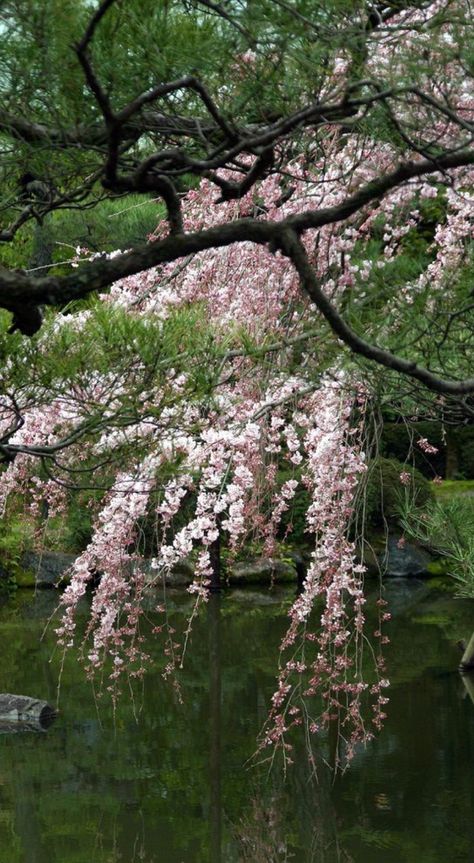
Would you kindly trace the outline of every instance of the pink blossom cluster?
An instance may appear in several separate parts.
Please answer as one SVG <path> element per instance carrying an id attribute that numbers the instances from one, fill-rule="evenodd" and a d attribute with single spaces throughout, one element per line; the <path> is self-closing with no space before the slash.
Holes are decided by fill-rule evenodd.
<path id="1" fill-rule="evenodd" d="M 137 624 L 142 593 L 145 585 L 143 574 L 134 564 L 134 558 L 128 549 L 134 538 L 137 521 L 145 514 L 149 498 L 154 486 L 157 463 L 156 457 L 149 456 L 131 473 L 122 473 L 117 476 L 115 483 L 99 516 L 93 538 L 85 550 L 76 560 L 72 568 L 70 582 L 62 594 L 60 602 L 63 609 L 62 624 L 57 628 L 58 642 L 67 647 L 72 646 L 76 625 L 76 613 L 78 605 L 95 574 L 100 573 L 101 577 L 93 596 L 88 632 L 92 635 L 92 647 L 87 655 L 91 670 L 100 666 L 106 654 L 110 654 L 114 659 L 114 675 L 119 674 L 123 659 L 120 655 L 128 636 L 132 640 L 126 645 L 125 654 L 129 664 L 145 657 L 137 643 Z"/>
<path id="2" fill-rule="evenodd" d="M 363 566 L 357 562 L 355 546 L 347 537 L 347 527 L 351 517 L 355 491 L 366 468 L 364 455 L 361 449 L 360 426 L 352 427 L 353 402 L 344 379 L 339 378 L 325 380 L 320 389 L 307 399 L 304 443 L 307 486 L 312 496 L 307 513 L 308 530 L 315 536 L 315 546 L 302 591 L 289 610 L 290 624 L 281 646 L 284 655 L 290 653 L 290 657 L 282 665 L 269 719 L 262 738 L 261 746 L 280 746 L 287 757 L 291 745 L 286 739 L 289 729 L 300 724 L 308 709 L 297 706 L 297 692 L 303 687 L 304 698 L 318 696 L 323 703 L 318 719 L 308 723 L 312 733 L 325 729 L 333 718 L 337 721 L 347 745 L 344 757 L 351 758 L 356 743 L 367 741 L 373 735 L 363 720 L 362 697 L 365 692 L 373 702 L 373 722 L 378 728 L 382 720 L 382 706 L 387 702 L 383 690 L 388 683 L 381 677 L 371 686 L 364 681 L 360 661 L 364 631 Z M 313 622 L 317 613 L 318 623 Z"/>
<path id="3" fill-rule="evenodd" d="M 438 448 L 432 444 L 425 438 L 420 437 L 417 441 L 417 444 L 422 451 L 428 454 L 434 454 L 438 453 Z"/>

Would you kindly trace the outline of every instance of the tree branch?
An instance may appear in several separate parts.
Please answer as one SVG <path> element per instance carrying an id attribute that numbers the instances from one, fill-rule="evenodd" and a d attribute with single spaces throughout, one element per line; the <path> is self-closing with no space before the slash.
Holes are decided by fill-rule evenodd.
<path id="1" fill-rule="evenodd" d="M 310 263 L 303 245 L 295 232 L 290 229 L 285 231 L 281 238 L 281 248 L 292 262 L 300 278 L 301 286 L 315 304 L 330 326 L 332 330 L 353 352 L 390 369 L 421 382 L 427 388 L 438 393 L 453 395 L 461 395 L 474 392 L 474 378 L 457 381 L 444 379 L 427 369 L 364 340 L 347 324 L 323 291 Z"/>
<path id="2" fill-rule="evenodd" d="M 11 311 L 20 303 L 55 305 L 84 297 L 92 291 L 102 289 L 117 280 L 163 263 L 168 263 L 191 254 L 240 242 L 252 242 L 260 244 L 268 244 L 275 249 L 279 248 L 282 236 L 288 233 L 300 234 L 306 230 L 340 222 L 352 215 L 369 203 L 380 198 L 406 181 L 446 170 L 474 164 L 474 150 L 439 157 L 436 161 L 426 159 L 415 162 L 410 161 L 402 163 L 394 171 L 371 182 L 335 206 L 291 216 L 281 222 L 245 218 L 217 225 L 209 229 L 193 233 L 182 234 L 177 223 L 175 234 L 150 244 L 142 244 L 123 254 L 111 259 L 104 258 L 85 264 L 74 273 L 64 276 L 49 276 L 35 279 L 21 271 L 11 271 L 0 267 L 0 306 Z"/>

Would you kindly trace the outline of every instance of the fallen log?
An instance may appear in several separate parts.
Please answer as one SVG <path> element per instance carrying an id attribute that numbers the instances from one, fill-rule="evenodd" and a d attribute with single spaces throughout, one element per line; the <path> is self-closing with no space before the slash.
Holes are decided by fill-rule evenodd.
<path id="1" fill-rule="evenodd" d="M 31 726 L 38 730 L 43 730 L 51 725 L 56 716 L 56 711 L 45 701 L 25 696 L 4 693 L 0 695 L 0 731 L 4 725 L 9 731 L 12 725 L 20 725 Z"/>

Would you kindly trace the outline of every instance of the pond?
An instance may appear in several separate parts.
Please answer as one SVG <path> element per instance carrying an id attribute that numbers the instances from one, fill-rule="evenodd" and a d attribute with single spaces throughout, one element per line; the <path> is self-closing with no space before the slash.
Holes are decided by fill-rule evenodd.
<path id="1" fill-rule="evenodd" d="M 278 643 L 284 628 L 292 590 L 234 591 L 212 601 L 195 626 L 183 676 L 183 704 L 162 677 L 158 657 L 133 703 L 124 697 L 113 714 L 110 705 L 98 704 L 75 656 L 68 657 L 62 677 L 59 718 L 47 731 L 0 735 L 0 863 L 232 863 L 236 861 L 259 863 L 380 863 L 441 863 L 474 860 L 474 706 L 456 669 L 460 656 L 454 642 L 474 630 L 474 604 L 453 599 L 421 582 L 397 582 L 386 588 L 394 619 L 389 623 L 388 674 L 392 682 L 386 727 L 365 751 L 359 752 L 347 773 L 334 779 L 322 763 L 312 779 L 303 743 L 295 751 L 295 763 L 284 782 L 280 772 L 243 766 L 255 750 L 256 735 L 263 724 L 274 683 Z M 20 591 L 0 607 L 0 691 L 37 696 L 55 702 L 59 659 L 53 656 L 54 634 L 40 637 L 58 596 L 53 592 Z M 184 618 L 189 598 L 178 594 L 171 598 L 177 618 Z"/>

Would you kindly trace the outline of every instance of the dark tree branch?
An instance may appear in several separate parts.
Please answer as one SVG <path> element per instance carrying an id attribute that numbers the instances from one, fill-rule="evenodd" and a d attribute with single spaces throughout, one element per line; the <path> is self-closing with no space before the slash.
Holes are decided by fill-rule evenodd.
<path id="1" fill-rule="evenodd" d="M 5 397 L 9 399 L 10 403 L 10 413 L 12 413 L 14 417 L 14 423 L 0 438 L 0 446 L 8 442 L 13 435 L 24 425 L 24 418 L 23 418 L 17 401 L 14 395 L 6 392 Z"/>
<path id="2" fill-rule="evenodd" d="M 84 34 L 82 38 L 75 47 L 76 53 L 84 71 L 86 81 L 100 108 L 107 126 L 113 123 L 114 117 L 108 96 L 103 89 L 93 69 L 91 61 L 88 55 L 88 49 L 98 25 L 103 17 L 116 0 L 104 0 L 91 18 Z"/>
<path id="3" fill-rule="evenodd" d="M 64 276 L 49 276 L 36 279 L 20 271 L 11 271 L 0 267 L 0 306 L 11 310 L 20 303 L 55 305 L 84 297 L 92 291 L 102 289 L 117 280 L 163 263 L 168 263 L 191 254 L 236 243 L 249 241 L 259 244 L 269 244 L 275 251 L 280 247 L 282 235 L 290 229 L 291 233 L 300 234 L 306 230 L 340 222 L 351 216 L 368 204 L 379 199 L 408 180 L 463 166 L 474 164 L 474 149 L 463 153 L 449 154 L 436 160 L 425 160 L 404 162 L 392 172 L 374 180 L 335 206 L 291 216 L 280 222 L 245 218 L 226 223 L 195 233 L 182 234 L 178 232 L 161 241 L 141 245 L 124 254 L 111 259 L 104 258 L 83 265 L 75 273 Z"/>
<path id="4" fill-rule="evenodd" d="M 107 126 L 109 126 L 114 122 L 114 117 L 109 98 L 103 89 L 94 71 L 90 60 L 87 54 L 81 50 L 77 45 L 77 56 L 83 68 L 86 81 L 100 108 Z"/>
<path id="5" fill-rule="evenodd" d="M 232 143 L 237 139 L 237 135 L 221 114 L 207 89 L 200 81 L 193 76 L 185 76 L 177 80 L 156 86 L 137 97 L 115 115 L 115 122 L 121 125 L 125 123 L 145 105 L 155 101 L 159 98 L 182 89 L 190 89 L 197 93 L 215 123 Z"/>
<path id="6" fill-rule="evenodd" d="M 290 217 L 286 223 L 298 232 L 313 228 L 317 228 L 329 223 L 334 223 L 342 221 L 351 216 L 367 204 L 383 197 L 393 189 L 413 179 L 428 175 L 474 164 L 474 149 L 441 155 L 434 159 L 430 158 L 403 162 L 393 171 L 384 175 L 365 185 L 359 190 L 340 204 L 331 207 L 313 211 L 309 210 L 301 214 Z"/>
<path id="7" fill-rule="evenodd" d="M 17 232 L 29 219 L 33 217 L 33 208 L 30 206 L 26 206 L 21 212 L 15 221 L 11 223 L 9 227 L 1 231 L 0 232 L 0 242 L 11 242 L 14 238 Z"/>
<path id="8" fill-rule="evenodd" d="M 287 229 L 281 237 L 280 247 L 292 262 L 299 275 L 301 286 L 315 304 L 330 326 L 335 335 L 345 343 L 353 352 L 389 369 L 419 381 L 426 387 L 434 392 L 456 396 L 474 392 L 474 378 L 457 381 L 444 379 L 431 371 L 361 338 L 345 321 L 323 291 L 306 254 L 306 250 L 295 232 Z"/>
<path id="9" fill-rule="evenodd" d="M 91 204 L 87 200 L 95 183 L 101 178 L 102 170 L 91 174 L 80 186 L 65 195 L 49 194 L 49 201 L 40 202 L 34 206 L 31 204 L 23 208 L 15 221 L 11 223 L 9 227 L 0 232 L 0 242 L 10 242 L 14 239 L 17 232 L 25 223 L 32 219 L 41 221 L 47 214 L 55 210 L 67 208 L 90 208 Z"/>
<path id="10" fill-rule="evenodd" d="M 242 197 L 251 189 L 256 182 L 265 176 L 274 164 L 274 151 L 273 147 L 267 147 L 255 161 L 250 169 L 245 176 L 241 183 L 231 182 L 225 180 L 214 173 L 210 173 L 209 177 L 213 182 L 221 188 L 222 192 L 221 198 L 216 202 L 218 203 Z"/>
<path id="11" fill-rule="evenodd" d="M 27 143 L 43 145 L 51 149 L 95 149 L 106 144 L 108 139 L 108 132 L 105 126 L 100 124 L 70 128 L 59 128 L 19 117 L 0 110 L 0 131 Z M 142 111 L 139 116 L 133 118 L 122 126 L 122 134 L 124 139 L 135 141 L 145 134 L 153 134 L 169 138 L 184 137 L 192 140 L 201 139 L 203 134 L 212 141 L 218 129 L 215 124 L 203 119 L 165 114 L 153 111 Z"/>
<path id="12" fill-rule="evenodd" d="M 181 201 L 174 185 L 166 176 L 142 172 L 128 177 L 117 177 L 103 182 L 104 188 L 111 187 L 114 191 L 125 192 L 144 192 L 153 193 L 162 198 L 165 204 L 169 226 L 171 234 L 183 234 L 183 225 Z"/>
<path id="13" fill-rule="evenodd" d="M 85 32 L 79 44 L 81 50 L 86 51 L 94 35 L 96 28 L 104 16 L 107 12 L 117 0 L 104 0 L 98 7 L 95 13 L 91 17 Z"/>

